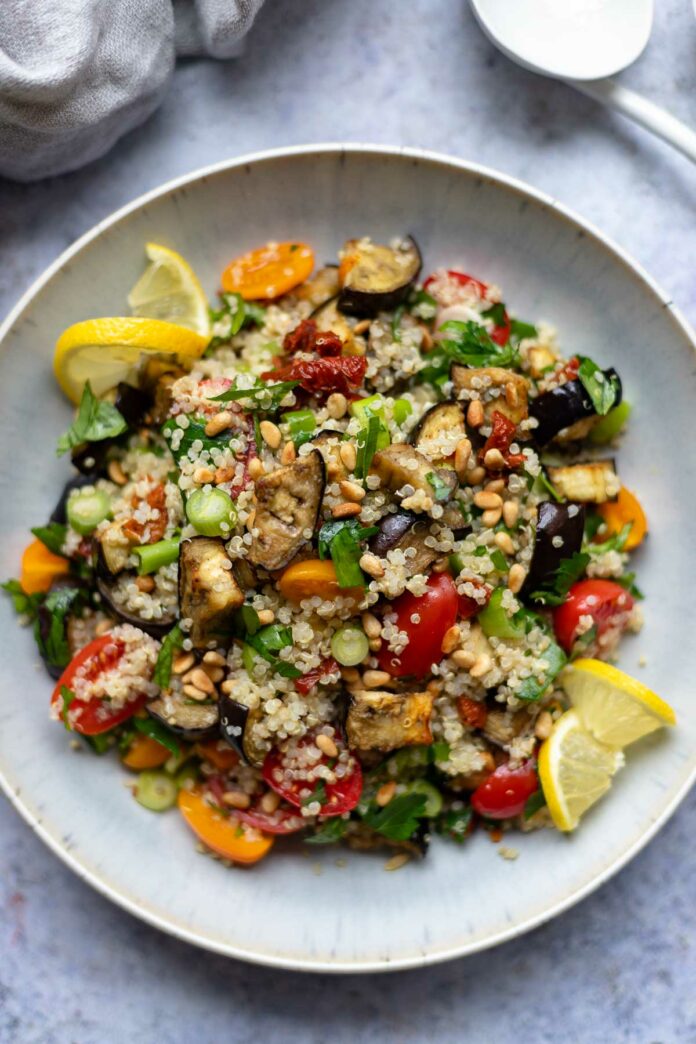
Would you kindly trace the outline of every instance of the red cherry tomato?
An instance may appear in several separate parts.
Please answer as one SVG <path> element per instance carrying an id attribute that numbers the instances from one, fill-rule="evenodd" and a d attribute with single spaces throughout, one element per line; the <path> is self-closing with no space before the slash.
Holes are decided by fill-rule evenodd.
<path id="1" fill-rule="evenodd" d="M 106 634 L 93 640 L 77 653 L 58 680 L 51 699 L 51 705 L 60 704 L 62 714 L 64 710 L 64 702 L 61 690 L 64 686 L 72 692 L 77 670 L 84 667 L 79 676 L 88 681 L 95 681 L 101 674 L 114 668 L 124 655 L 126 645 L 121 639 Z M 144 694 L 131 700 L 123 707 L 113 708 L 102 699 L 83 700 L 76 698 L 69 704 L 70 718 L 70 728 L 83 735 L 95 735 L 106 731 L 128 719 L 146 703 L 148 697 Z M 73 717 L 73 711 L 80 711 Z"/>
<path id="2" fill-rule="evenodd" d="M 339 665 L 333 657 L 327 657 L 316 667 L 295 680 L 295 689 L 303 695 L 307 695 L 323 676 L 333 673 L 339 669 Z"/>
<path id="3" fill-rule="evenodd" d="M 307 820 L 288 806 L 280 805 L 273 814 L 265 812 L 258 803 L 248 810 L 233 810 L 234 816 L 248 825 L 269 834 L 284 835 L 295 833 L 307 828 Z"/>
<path id="4" fill-rule="evenodd" d="M 475 580 L 468 581 L 473 584 L 479 589 L 483 588 L 486 593 L 486 598 L 485 602 L 479 602 L 474 598 L 467 595 L 459 594 L 458 599 L 458 617 L 463 620 L 467 620 L 478 614 L 487 605 L 493 590 L 487 585 Z"/>
<path id="5" fill-rule="evenodd" d="M 363 783 L 361 765 L 354 756 L 350 755 L 346 774 L 333 783 L 325 783 L 311 772 L 314 765 L 331 765 L 335 760 L 324 754 L 316 761 L 303 765 L 303 756 L 306 749 L 314 744 L 315 733 L 309 733 L 298 741 L 291 741 L 284 753 L 274 749 L 265 758 L 262 770 L 264 781 L 291 805 L 298 807 L 313 800 L 302 792 L 309 790 L 324 799 L 318 814 L 323 817 L 340 815 L 353 809 L 357 804 L 362 792 Z M 290 780 L 283 778 L 287 769 L 293 770 L 296 776 Z M 346 749 L 336 734 L 334 740 L 340 752 Z"/>
<path id="6" fill-rule="evenodd" d="M 491 774 L 471 795 L 471 807 L 480 815 L 494 819 L 504 819 L 516 816 L 523 812 L 527 801 L 539 788 L 535 762 L 528 761 L 517 768 L 511 770 L 506 763 L 498 766 Z"/>
<path id="7" fill-rule="evenodd" d="M 419 597 L 407 591 L 388 605 L 389 613 L 396 613 L 396 627 L 409 635 L 409 643 L 401 653 L 397 654 L 383 645 L 378 655 L 379 667 L 396 677 L 408 676 L 423 677 L 429 672 L 433 663 L 439 663 L 443 656 L 441 647 L 445 632 L 456 623 L 459 606 L 459 596 L 451 577 L 445 573 L 431 575 L 427 583 L 427 592 Z"/>
<path id="8" fill-rule="evenodd" d="M 463 286 L 469 285 L 475 288 L 481 299 L 485 299 L 489 286 L 469 274 L 449 269 L 447 273 L 449 277 Z M 507 311 L 504 311 L 504 320 L 502 324 L 496 324 L 491 331 L 491 339 L 499 345 L 504 346 L 509 339 L 511 331 L 511 323 Z M 426 292 L 436 279 L 436 275 L 431 275 L 424 281 L 423 288 Z"/>
<path id="9" fill-rule="evenodd" d="M 579 637 L 578 632 L 581 617 L 591 615 L 598 637 L 613 627 L 619 626 L 623 631 L 628 621 L 628 616 L 634 605 L 634 598 L 620 585 L 611 581 L 600 579 L 585 579 L 571 586 L 564 603 L 555 609 L 553 616 L 554 629 L 559 643 L 567 653 L 571 652 L 575 640 Z"/>

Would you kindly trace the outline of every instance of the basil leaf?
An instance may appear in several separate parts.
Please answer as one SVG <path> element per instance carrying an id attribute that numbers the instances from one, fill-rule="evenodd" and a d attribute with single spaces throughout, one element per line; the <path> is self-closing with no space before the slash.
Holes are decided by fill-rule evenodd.
<path id="1" fill-rule="evenodd" d="M 633 524 L 632 522 L 627 522 L 622 528 L 618 534 L 600 543 L 591 543 L 585 546 L 585 550 L 597 555 L 609 551 L 616 551 L 621 552 L 624 548 Z"/>
<path id="2" fill-rule="evenodd" d="M 559 606 L 564 602 L 571 587 L 585 572 L 591 556 L 584 552 L 575 552 L 572 556 L 562 561 L 555 572 L 552 578 L 545 582 L 540 589 L 531 593 L 530 598 L 548 606 Z"/>
<path id="3" fill-rule="evenodd" d="M 293 665 L 281 659 L 275 654 L 287 647 L 292 645 L 292 632 L 290 627 L 284 627 L 278 624 L 272 624 L 262 628 L 253 634 L 246 634 L 246 645 L 254 651 L 272 666 L 275 673 L 287 678 L 293 679 L 301 676 L 302 672 Z"/>
<path id="4" fill-rule="evenodd" d="M 177 623 L 163 639 L 157 658 L 153 675 L 154 682 L 162 689 L 168 689 L 170 685 L 173 658 L 176 650 L 182 648 L 184 636 L 179 625 Z"/>
<path id="5" fill-rule="evenodd" d="M 14 611 L 19 615 L 30 617 L 30 621 L 34 620 L 43 599 L 43 593 L 26 594 L 22 588 L 20 582 L 14 579 L 10 579 L 0 585 L 0 587 L 8 593 L 12 599 Z"/>
<path id="6" fill-rule="evenodd" d="M 52 553 L 66 557 L 63 553 L 62 549 L 66 536 L 67 530 L 67 526 L 56 522 L 51 522 L 45 526 L 33 527 L 31 531 L 44 545 Z"/>
<path id="7" fill-rule="evenodd" d="M 175 431 L 182 431 L 183 433 L 177 450 L 171 450 L 174 459 L 178 460 L 188 456 L 194 442 L 201 441 L 202 449 L 209 451 L 223 448 L 229 445 L 230 440 L 233 436 L 233 431 L 227 430 L 214 437 L 205 435 L 205 424 L 198 419 L 189 415 L 187 427 L 182 429 L 177 424 L 175 418 L 169 418 L 161 428 L 162 435 L 170 442 Z"/>
<path id="8" fill-rule="evenodd" d="M 180 746 L 173 734 L 161 723 L 151 718 L 141 718 L 137 717 L 132 720 L 136 730 L 161 744 L 176 757 L 180 757 L 181 751 Z"/>
<path id="9" fill-rule="evenodd" d="M 234 382 L 225 392 L 220 395 L 212 397 L 212 401 L 223 402 L 246 400 L 245 408 L 249 410 L 260 410 L 266 412 L 275 412 L 286 395 L 298 385 L 300 381 L 286 381 L 273 384 L 264 382 L 258 379 L 251 388 L 237 388 Z"/>
<path id="10" fill-rule="evenodd" d="M 619 389 L 618 377 L 614 374 L 608 376 L 594 361 L 587 357 L 582 357 L 578 371 L 578 378 L 587 392 L 598 415 L 603 416 L 607 414 L 615 404 L 618 397 Z"/>
<path id="11" fill-rule="evenodd" d="M 420 819 L 424 816 L 427 800 L 424 794 L 412 793 L 395 796 L 384 808 L 370 807 L 363 816 L 363 822 L 374 831 L 391 840 L 408 840 L 418 827 Z"/>
<path id="12" fill-rule="evenodd" d="M 312 836 L 306 838 L 306 843 L 311 844 L 319 845 L 336 843 L 344 837 L 349 823 L 338 815 L 325 821 Z"/>
<path id="13" fill-rule="evenodd" d="M 127 429 L 128 425 L 124 418 L 112 404 L 98 399 L 92 392 L 89 381 L 86 381 L 76 419 L 68 430 L 59 438 L 57 446 L 57 455 L 61 456 L 72 448 L 86 443 L 100 441 L 120 435 Z"/>

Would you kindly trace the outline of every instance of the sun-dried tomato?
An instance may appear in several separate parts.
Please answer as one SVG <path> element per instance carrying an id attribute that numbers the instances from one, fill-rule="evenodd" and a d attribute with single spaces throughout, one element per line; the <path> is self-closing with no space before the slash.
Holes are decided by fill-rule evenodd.
<path id="1" fill-rule="evenodd" d="M 523 454 L 510 454 L 510 446 L 515 436 L 516 424 L 497 410 L 492 413 L 492 432 L 479 452 L 479 461 L 483 461 L 488 450 L 497 449 L 502 453 L 506 467 L 513 469 L 522 465 L 525 459 Z"/>
<path id="2" fill-rule="evenodd" d="M 319 331 L 316 322 L 310 318 L 300 322 L 298 326 L 286 334 L 283 343 L 283 349 L 287 354 L 292 355 L 299 352 L 306 353 L 316 352 L 320 357 L 336 357 L 342 355 L 343 343 L 340 337 L 331 331 Z"/>
<path id="3" fill-rule="evenodd" d="M 318 358 L 313 360 L 295 359 L 285 366 L 262 374 L 263 380 L 284 381 L 298 381 L 302 389 L 311 394 L 323 396 L 335 393 L 350 395 L 352 389 L 361 386 L 368 364 L 364 357 L 356 356 L 340 356 L 342 357 Z"/>
<path id="4" fill-rule="evenodd" d="M 132 543 L 155 543 L 162 539 L 166 530 L 168 518 L 164 485 L 158 484 L 150 491 L 144 499 L 151 509 L 158 511 L 158 517 L 151 519 L 144 523 L 133 517 L 125 521 L 122 526 L 122 531 Z M 133 495 L 132 504 L 135 509 L 143 502 Z M 142 539 L 147 530 L 147 541 Z"/>
<path id="5" fill-rule="evenodd" d="M 485 704 L 466 696 L 460 696 L 457 700 L 457 707 L 458 715 L 462 723 L 472 728 L 482 728 L 485 726 L 488 714 Z"/>
<path id="6" fill-rule="evenodd" d="M 307 695 L 316 684 L 326 675 L 331 674 L 339 670 L 339 666 L 336 660 L 332 657 L 327 657 L 317 667 L 307 672 L 295 680 L 295 687 L 297 691 L 303 695 Z"/>

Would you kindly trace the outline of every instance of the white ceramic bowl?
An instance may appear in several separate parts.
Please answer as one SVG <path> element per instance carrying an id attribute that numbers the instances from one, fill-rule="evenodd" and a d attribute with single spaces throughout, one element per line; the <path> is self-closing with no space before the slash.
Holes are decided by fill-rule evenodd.
<path id="1" fill-rule="evenodd" d="M 483 832 L 462 846 L 435 842 L 427 859 L 391 874 L 383 871 L 384 856 L 356 855 L 332 849 L 278 850 L 253 871 L 228 870 L 196 853 L 194 839 L 176 813 L 157 818 L 134 803 L 116 761 L 70 752 L 67 734 L 46 717 L 50 686 L 28 632 L 18 631 L 6 598 L 0 606 L 0 762 L 4 789 L 29 824 L 64 861 L 98 890 L 147 922 L 211 950 L 270 965 L 325 971 L 368 971 L 416 966 L 469 953 L 521 933 L 567 908 L 609 877 L 646 843 L 682 799 L 696 771 L 696 723 L 692 677 L 694 549 L 689 537 L 696 514 L 696 458 L 691 449 L 694 384 L 693 336 L 660 289 L 610 242 L 547 197 L 501 175 L 442 156 L 385 148 L 328 146 L 284 150 L 232 161 L 173 182 L 132 203 L 89 232 L 48 269 L 3 326 L 0 502 L 3 506 L 0 576 L 15 575 L 29 525 L 43 523 L 67 475 L 68 465 L 56 462 L 53 446 L 71 414 L 51 375 L 52 346 L 63 327 L 85 317 L 124 313 L 128 290 L 141 270 L 146 239 L 177 247 L 192 263 L 212 296 L 224 264 L 234 255 L 268 239 L 300 238 L 313 244 L 319 259 L 331 259 L 347 236 L 368 234 L 379 240 L 412 231 L 425 254 L 425 271 L 441 263 L 462 268 L 503 286 L 506 300 L 522 318 L 544 318 L 557 325 L 566 354 L 583 353 L 618 368 L 635 411 L 620 457 L 621 476 L 641 496 L 650 519 L 651 536 L 635 559 L 647 598 L 645 631 L 623 645 L 620 664 L 660 691 L 677 709 L 679 728 L 637 745 L 608 797 L 588 816 L 575 837 L 547 831 L 508 840 L 521 852 L 517 862 L 504 862 Z"/>

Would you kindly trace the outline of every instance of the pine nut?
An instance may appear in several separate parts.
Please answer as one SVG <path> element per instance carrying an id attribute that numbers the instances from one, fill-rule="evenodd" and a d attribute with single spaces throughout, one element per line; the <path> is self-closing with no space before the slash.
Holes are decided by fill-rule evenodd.
<path id="1" fill-rule="evenodd" d="M 475 678 L 480 678 L 489 672 L 492 666 L 492 662 L 491 657 L 484 653 L 477 657 L 474 663 L 469 670 L 470 675 Z"/>
<path id="2" fill-rule="evenodd" d="M 126 475 L 119 461 L 115 460 L 111 460 L 108 464 L 107 469 L 108 478 L 117 485 L 122 486 L 126 484 L 128 480 Z"/>
<path id="3" fill-rule="evenodd" d="M 497 479 L 494 479 L 486 483 L 485 487 L 485 491 L 489 492 L 502 493 L 505 488 L 505 481 L 502 477 Z"/>
<path id="4" fill-rule="evenodd" d="M 361 620 L 362 626 L 365 633 L 369 639 L 372 639 L 381 637 L 382 626 L 380 620 L 372 613 L 367 611 L 362 613 Z"/>
<path id="5" fill-rule="evenodd" d="M 249 809 L 251 802 L 250 796 L 240 791 L 225 791 L 222 796 L 222 801 L 227 806 L 241 810 Z"/>
<path id="6" fill-rule="evenodd" d="M 214 686 L 207 674 L 202 668 L 196 666 L 190 673 L 187 679 L 190 683 L 203 692 L 211 695 L 214 691 Z"/>
<path id="7" fill-rule="evenodd" d="M 492 509 L 484 511 L 481 517 L 482 524 L 486 527 L 492 528 L 497 525 L 501 518 L 502 512 L 500 508 Z"/>
<path id="8" fill-rule="evenodd" d="M 472 448 L 469 438 L 463 438 L 457 444 L 455 449 L 454 464 L 455 470 L 461 482 L 465 481 L 467 476 L 466 472 Z"/>
<path id="9" fill-rule="evenodd" d="M 432 566 L 432 572 L 438 574 L 443 573 L 449 570 L 449 559 L 443 556 L 435 561 Z"/>
<path id="10" fill-rule="evenodd" d="M 113 625 L 113 621 L 109 619 L 105 619 L 98 622 L 95 628 L 95 636 L 100 636 L 110 631 Z"/>
<path id="11" fill-rule="evenodd" d="M 226 659 L 221 653 L 212 650 L 205 653 L 203 657 L 203 663 L 215 666 L 222 667 L 226 666 Z"/>
<path id="12" fill-rule="evenodd" d="M 231 467 L 219 467 L 214 471 L 213 481 L 215 485 L 231 482 L 234 478 L 236 469 Z"/>
<path id="13" fill-rule="evenodd" d="M 534 731 L 535 737 L 541 740 L 545 740 L 550 736 L 553 726 L 553 720 L 551 715 L 548 710 L 542 710 L 536 721 Z"/>
<path id="14" fill-rule="evenodd" d="M 346 397 L 341 393 L 333 393 L 327 398 L 326 407 L 329 414 L 333 419 L 340 419 L 345 416 L 348 406 Z"/>
<path id="15" fill-rule="evenodd" d="M 505 467 L 505 459 L 501 451 L 496 448 L 492 448 L 487 450 L 484 456 L 484 464 L 486 468 L 493 470 L 500 470 Z"/>
<path id="16" fill-rule="evenodd" d="M 172 669 L 174 674 L 181 675 L 188 671 L 192 667 L 195 662 L 195 658 L 192 652 L 184 652 L 177 655 L 173 658 Z"/>
<path id="17" fill-rule="evenodd" d="M 518 593 L 522 587 L 526 576 L 526 572 L 523 566 L 518 563 L 516 563 L 511 566 L 508 576 L 508 581 L 507 585 L 510 591 L 514 594 Z"/>
<path id="18" fill-rule="evenodd" d="M 421 349 L 426 352 L 430 351 L 434 345 L 434 340 L 430 331 L 424 323 L 419 324 L 422 334 L 421 345 Z"/>
<path id="19" fill-rule="evenodd" d="M 353 472 L 357 462 L 357 453 L 355 445 L 350 442 L 345 442 L 340 445 L 339 454 L 343 464 L 349 472 Z"/>
<path id="20" fill-rule="evenodd" d="M 273 610 L 266 608 L 258 611 L 257 614 L 259 621 L 263 626 L 273 623 L 275 618 L 275 614 Z"/>
<path id="21" fill-rule="evenodd" d="M 225 671 L 222 667 L 208 664 L 204 664 L 202 669 L 204 670 L 206 674 L 213 684 L 216 684 L 223 680 L 225 675 Z"/>
<path id="22" fill-rule="evenodd" d="M 468 471 L 467 478 L 469 485 L 477 485 L 481 483 L 485 477 L 486 473 L 483 467 L 478 466 Z"/>
<path id="23" fill-rule="evenodd" d="M 341 667 L 341 674 L 342 678 L 348 685 L 357 685 L 361 680 L 359 671 L 353 667 Z"/>
<path id="24" fill-rule="evenodd" d="M 406 853 L 400 853 L 391 857 L 384 865 L 384 870 L 389 872 L 398 870 L 399 869 L 410 861 L 410 855 Z"/>
<path id="25" fill-rule="evenodd" d="M 261 809 L 267 814 L 271 814 L 275 812 L 279 806 L 280 802 L 280 795 L 274 791 L 270 790 L 265 793 L 261 799 L 260 804 Z"/>
<path id="26" fill-rule="evenodd" d="M 207 436 L 214 436 L 231 427 L 233 420 L 233 414 L 229 411 L 223 410 L 209 420 L 205 426 L 204 431 Z"/>
<path id="27" fill-rule="evenodd" d="M 315 744 L 323 754 L 330 758 L 334 758 L 338 756 L 338 749 L 334 741 L 328 736 L 320 732 L 315 739 Z"/>
<path id="28" fill-rule="evenodd" d="M 222 692 L 226 694 L 230 694 L 234 690 L 236 683 L 234 679 L 227 679 L 221 683 L 220 688 Z"/>
<path id="29" fill-rule="evenodd" d="M 136 583 L 138 590 L 144 593 L 151 593 L 155 588 L 155 579 L 150 575 L 136 577 Z"/>
<path id="30" fill-rule="evenodd" d="M 467 650 L 459 649 L 452 652 L 452 659 L 456 666 L 467 669 L 471 667 L 475 661 L 475 657 L 473 653 Z"/>
<path id="31" fill-rule="evenodd" d="M 264 442 L 272 449 L 277 449 L 280 445 L 282 438 L 280 430 L 276 424 L 268 420 L 260 421 L 259 428 L 260 434 Z"/>
<path id="32" fill-rule="evenodd" d="M 467 422 L 471 427 L 478 428 L 484 423 L 484 409 L 480 400 L 475 399 L 470 401 L 467 411 Z"/>
<path id="33" fill-rule="evenodd" d="M 510 408 L 514 408 L 518 405 L 519 401 L 518 389 L 515 383 L 510 381 L 505 384 L 505 401 Z"/>
<path id="34" fill-rule="evenodd" d="M 195 686 L 190 684 L 184 684 L 182 687 L 183 694 L 194 700 L 201 701 L 207 700 L 209 698 L 209 694 L 199 689 Z"/>
<path id="35" fill-rule="evenodd" d="M 517 501 L 508 500 L 504 502 L 502 510 L 504 523 L 508 528 L 512 528 L 517 522 L 519 514 L 519 506 Z"/>
<path id="36" fill-rule="evenodd" d="M 502 531 L 499 532 L 494 535 L 494 541 L 499 548 L 506 554 L 510 556 L 514 555 L 515 551 L 514 545 L 510 536 L 510 535 Z"/>
<path id="37" fill-rule="evenodd" d="M 360 568 L 369 575 L 376 579 L 382 578 L 385 572 L 383 563 L 378 556 L 370 552 L 366 552 L 361 557 L 359 561 Z"/>
<path id="38" fill-rule="evenodd" d="M 360 502 L 365 498 L 366 494 L 365 490 L 357 483 L 347 480 L 343 480 L 339 482 L 339 487 L 344 497 L 348 500 L 354 502 Z"/>
<path id="39" fill-rule="evenodd" d="M 370 639 L 368 643 L 371 652 L 376 653 L 380 651 L 383 643 L 381 637 L 377 637 L 379 638 Z"/>
<path id="40" fill-rule="evenodd" d="M 292 441 L 289 441 L 284 444 L 280 457 L 281 463 L 284 465 L 288 465 L 294 462 L 297 455 L 295 446 Z"/>
<path id="41" fill-rule="evenodd" d="M 213 482 L 215 475 L 214 471 L 207 467 L 197 467 L 193 473 L 194 482 L 201 485 Z"/>
<path id="42" fill-rule="evenodd" d="M 361 506 L 357 503 L 345 501 L 332 509 L 332 516 L 337 519 L 355 517 L 359 515 L 361 511 Z"/>
<path id="43" fill-rule="evenodd" d="M 265 468 L 259 457 L 252 457 L 247 466 L 247 468 L 250 478 L 255 481 L 265 474 Z"/>
<path id="44" fill-rule="evenodd" d="M 376 689 L 391 684 L 393 680 L 391 675 L 385 671 L 369 669 L 364 672 L 362 677 L 362 681 L 365 688 L 370 689 Z"/>
<path id="45" fill-rule="evenodd" d="M 454 651 L 459 643 L 461 636 L 459 625 L 455 624 L 446 631 L 441 644 L 441 651 L 446 655 L 448 655 Z"/>
<path id="46" fill-rule="evenodd" d="M 483 510 L 492 509 L 502 509 L 502 499 L 498 493 L 487 491 L 482 491 L 475 494 L 473 499 L 475 506 Z"/>
<path id="47" fill-rule="evenodd" d="M 253 530 L 255 522 L 256 514 L 256 510 L 254 507 L 250 512 L 248 516 L 247 520 L 245 524 L 245 528 L 250 532 Z"/>
<path id="48" fill-rule="evenodd" d="M 353 329 L 353 333 L 357 335 L 361 335 L 368 330 L 371 324 L 371 319 L 363 319 L 356 323 Z"/>
<path id="49" fill-rule="evenodd" d="M 396 781 L 392 780 L 387 782 L 380 786 L 375 796 L 376 804 L 381 807 L 386 807 L 393 798 L 396 792 L 397 786 Z"/>

